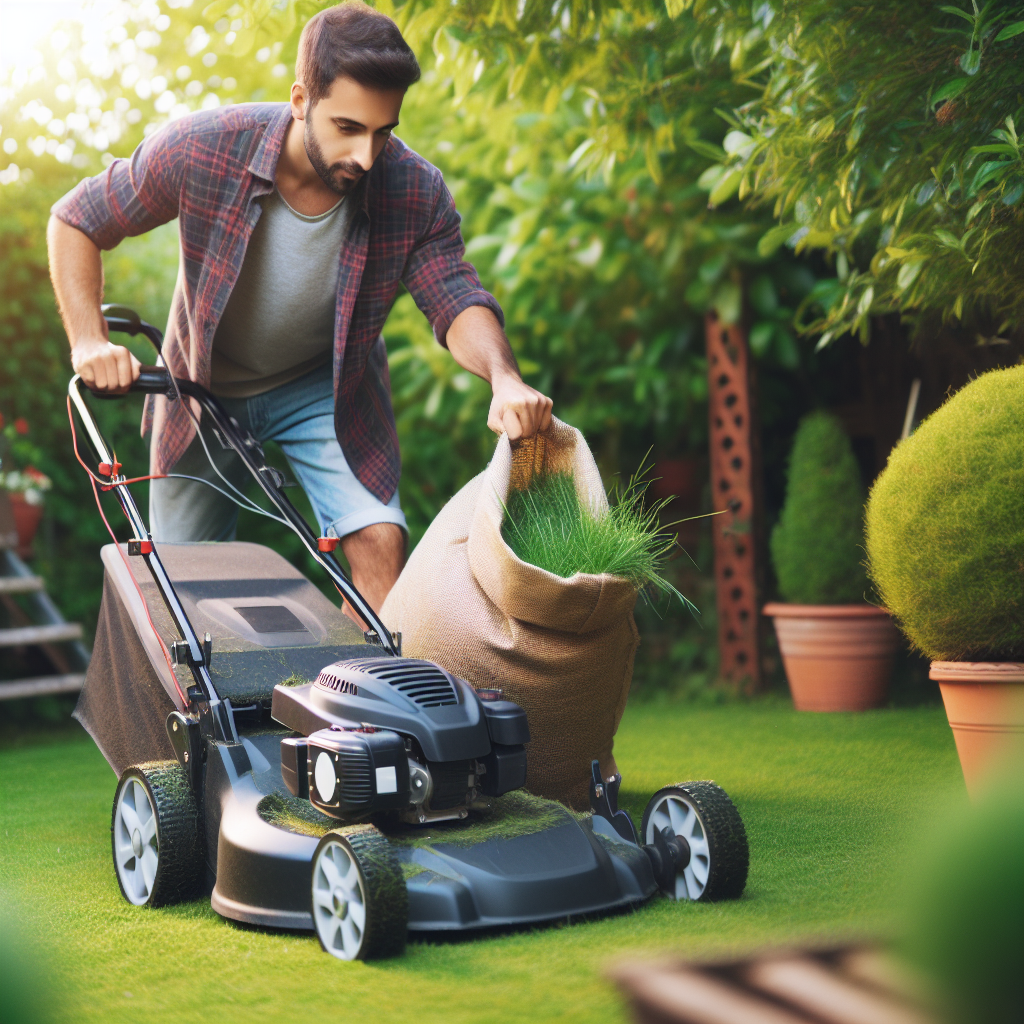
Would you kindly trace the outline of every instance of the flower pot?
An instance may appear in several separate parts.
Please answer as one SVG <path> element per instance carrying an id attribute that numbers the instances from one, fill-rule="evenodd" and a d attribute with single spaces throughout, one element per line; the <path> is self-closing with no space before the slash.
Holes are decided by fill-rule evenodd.
<path id="1" fill-rule="evenodd" d="M 968 792 L 973 798 L 979 794 L 990 774 L 1000 769 L 1024 775 L 1024 663 L 1002 662 L 936 662 L 931 663 L 930 678 L 938 682 L 949 722 L 952 729 Z"/>
<path id="2" fill-rule="evenodd" d="M 32 543 L 41 521 L 43 513 L 43 504 L 30 504 L 21 492 L 8 492 L 8 494 L 18 536 L 18 544 L 17 551 L 18 557 L 25 559 L 32 557 Z"/>
<path id="3" fill-rule="evenodd" d="M 772 616 L 795 708 L 801 711 L 858 711 L 880 706 L 885 698 L 900 637 L 887 610 L 868 605 L 805 605 L 770 602 L 763 610 L 764 614 Z"/>

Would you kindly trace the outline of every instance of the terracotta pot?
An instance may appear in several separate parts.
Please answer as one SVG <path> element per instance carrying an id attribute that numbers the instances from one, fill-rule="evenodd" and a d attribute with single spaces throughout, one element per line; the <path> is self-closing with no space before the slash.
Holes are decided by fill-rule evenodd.
<path id="1" fill-rule="evenodd" d="M 1024 775 L 1024 663 L 1000 662 L 936 662 L 931 663 L 930 678 L 938 682 L 949 722 L 952 729 L 968 792 L 974 798 L 981 792 L 990 774 L 1000 770 Z"/>
<path id="2" fill-rule="evenodd" d="M 32 557 L 32 543 L 41 521 L 43 513 L 43 504 L 35 505 L 28 503 L 21 492 L 8 492 L 9 497 L 18 536 L 17 555 L 23 559 Z"/>
<path id="3" fill-rule="evenodd" d="M 885 698 L 900 637 L 887 610 L 867 605 L 805 605 L 770 602 L 763 610 L 764 614 L 772 616 L 795 708 L 801 711 L 858 711 L 880 706 Z"/>

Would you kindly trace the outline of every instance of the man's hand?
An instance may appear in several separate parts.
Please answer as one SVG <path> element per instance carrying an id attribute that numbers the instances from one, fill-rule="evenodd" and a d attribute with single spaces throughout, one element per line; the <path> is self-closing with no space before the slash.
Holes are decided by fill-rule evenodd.
<path id="1" fill-rule="evenodd" d="M 124 394 L 134 381 L 138 379 L 141 365 L 138 359 L 125 347 L 116 345 L 103 337 L 76 342 L 72 349 L 72 366 L 91 390 L 113 394 Z"/>
<path id="2" fill-rule="evenodd" d="M 498 434 L 506 433 L 512 442 L 550 428 L 552 400 L 523 382 L 512 350 L 498 320 L 490 309 L 480 306 L 471 306 L 462 311 L 451 324 L 445 341 L 455 360 L 463 367 L 491 384 L 493 395 L 486 425 Z"/>
<path id="3" fill-rule="evenodd" d="M 523 382 L 517 374 L 508 373 L 492 380 L 493 396 L 489 411 L 487 424 L 489 428 L 499 434 L 506 433 L 510 441 L 515 441 L 548 429 L 551 423 L 552 400 Z"/>

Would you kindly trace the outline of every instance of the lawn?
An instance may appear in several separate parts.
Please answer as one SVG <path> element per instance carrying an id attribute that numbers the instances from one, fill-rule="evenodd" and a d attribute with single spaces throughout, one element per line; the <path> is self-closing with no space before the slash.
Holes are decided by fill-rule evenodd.
<path id="1" fill-rule="evenodd" d="M 403 959 L 369 964 L 339 962 L 323 954 L 312 936 L 242 928 L 216 917 L 206 901 L 155 911 L 131 909 L 119 895 L 110 859 L 109 824 L 115 777 L 84 733 L 0 750 L 0 888 L 15 899 L 40 940 L 62 1021 L 153 1021 L 316 1020 L 329 1013 L 341 1019 L 479 1024 L 509 1020 L 624 1021 L 623 1005 L 602 971 L 617 958 L 669 952 L 702 956 L 810 938 L 890 934 L 899 926 L 900 880 L 915 860 L 919 830 L 938 802 L 966 802 L 955 750 L 941 707 L 878 711 L 856 715 L 798 715 L 778 698 L 761 702 L 705 708 L 664 702 L 630 705 L 616 744 L 627 807 L 638 818 L 650 793 L 666 783 L 688 778 L 713 778 L 728 790 L 745 819 L 751 850 L 750 880 L 742 900 L 716 905 L 673 903 L 658 897 L 633 914 L 465 941 L 411 945 Z"/>

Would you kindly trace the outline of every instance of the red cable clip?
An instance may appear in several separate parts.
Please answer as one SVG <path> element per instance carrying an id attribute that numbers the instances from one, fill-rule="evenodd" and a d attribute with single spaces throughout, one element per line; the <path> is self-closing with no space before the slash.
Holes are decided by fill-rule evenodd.
<path id="1" fill-rule="evenodd" d="M 339 543 L 339 539 L 335 537 L 319 537 L 317 542 L 319 551 L 323 553 L 331 553 L 336 549 Z"/>
<path id="2" fill-rule="evenodd" d="M 98 467 L 98 471 L 99 475 L 109 477 L 116 476 L 122 467 L 120 463 L 116 461 L 112 464 L 105 462 L 101 462 Z"/>
<path id="3" fill-rule="evenodd" d="M 152 541 L 147 539 L 143 540 L 130 539 L 128 542 L 128 554 L 131 556 L 138 556 L 151 554 L 154 550 Z"/>

